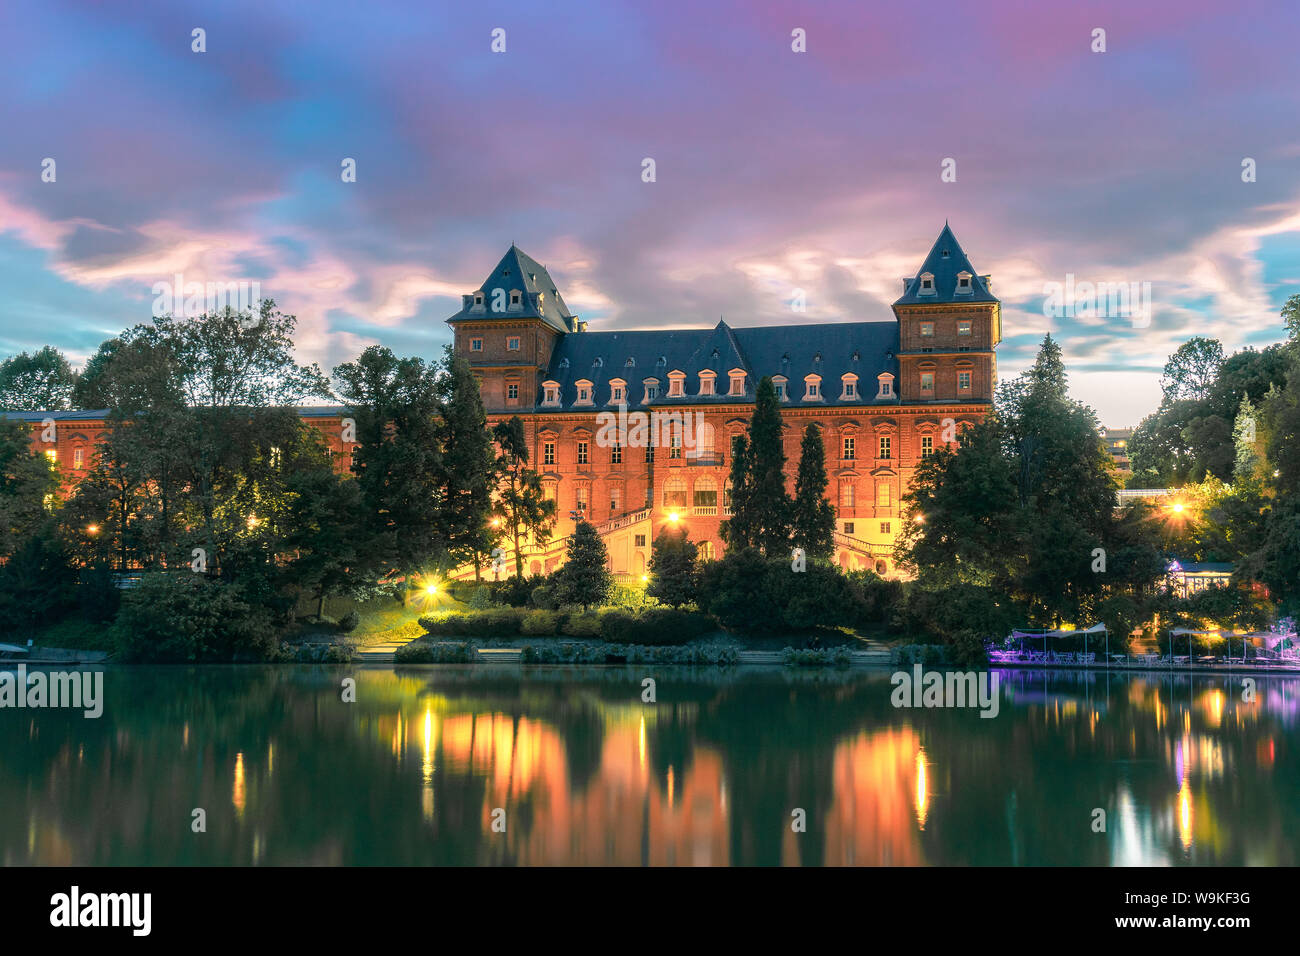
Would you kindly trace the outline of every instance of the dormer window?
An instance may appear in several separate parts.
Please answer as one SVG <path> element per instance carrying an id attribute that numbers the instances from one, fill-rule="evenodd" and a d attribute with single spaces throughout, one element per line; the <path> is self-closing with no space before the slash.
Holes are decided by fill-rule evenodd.
<path id="1" fill-rule="evenodd" d="M 668 397 L 685 397 L 684 386 L 685 373 L 680 371 L 674 371 L 669 373 L 669 388 Z"/>
<path id="2" fill-rule="evenodd" d="M 878 376 L 878 399 L 888 399 L 894 397 L 894 390 L 893 386 L 894 380 L 894 376 L 889 373 L 883 373 Z"/>
<path id="3" fill-rule="evenodd" d="M 730 382 L 729 395 L 734 396 L 744 396 L 745 392 L 745 381 L 746 373 L 742 370 L 734 369 L 729 372 Z"/>
<path id="4" fill-rule="evenodd" d="M 576 405 L 591 405 L 593 402 L 593 383 L 585 379 L 576 381 L 577 396 L 575 402 Z"/>
<path id="5" fill-rule="evenodd" d="M 626 404 L 627 400 L 627 389 L 626 382 L 621 379 L 612 379 L 610 382 L 611 393 L 610 398 L 610 404 Z"/>
<path id="6" fill-rule="evenodd" d="M 972 292 L 972 274 L 965 272 L 958 274 L 957 285 L 957 292 L 960 294 L 968 294 Z"/>
<path id="7" fill-rule="evenodd" d="M 521 306 L 521 293 L 518 291 L 511 291 L 510 296 L 510 307 L 515 310 Z"/>
<path id="8" fill-rule="evenodd" d="M 558 406 L 560 403 L 560 387 L 559 383 L 551 381 L 543 382 L 543 400 L 542 404 L 545 406 Z"/>
<path id="9" fill-rule="evenodd" d="M 821 401 L 822 397 L 820 389 L 821 379 L 819 375 L 812 374 L 804 377 L 806 390 L 803 401 Z"/>
<path id="10" fill-rule="evenodd" d="M 777 395 L 779 401 L 784 402 L 788 401 L 787 387 L 788 381 L 786 377 L 778 375 L 772 379 Z"/>
<path id="11" fill-rule="evenodd" d="M 698 394 L 701 396 L 711 396 L 715 394 L 714 384 L 715 384 L 716 373 L 711 370 L 705 370 L 700 372 L 700 381 Z"/>
<path id="12" fill-rule="evenodd" d="M 847 373 L 842 376 L 842 391 L 839 401 L 856 401 L 859 399 L 857 383 L 858 379 L 857 375 L 852 373 Z"/>
<path id="13" fill-rule="evenodd" d="M 931 295 L 935 293 L 934 280 L 934 276 L 929 273 L 923 273 L 920 277 L 920 294 L 927 295 Z"/>
<path id="14" fill-rule="evenodd" d="M 648 378 L 643 381 L 644 389 L 644 396 L 642 400 L 642 404 L 646 404 L 653 400 L 658 398 L 660 381 L 656 378 Z"/>
<path id="15" fill-rule="evenodd" d="M 474 295 L 473 301 L 475 307 L 482 307 L 484 304 L 484 296 L 482 292 L 476 292 Z"/>

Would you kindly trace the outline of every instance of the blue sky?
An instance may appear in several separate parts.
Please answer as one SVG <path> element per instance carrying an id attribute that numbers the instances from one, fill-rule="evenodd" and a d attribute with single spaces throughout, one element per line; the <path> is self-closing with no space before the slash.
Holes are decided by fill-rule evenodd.
<path id="1" fill-rule="evenodd" d="M 914 272 L 946 219 L 1004 304 L 1003 377 L 1023 369 L 1046 330 L 1062 341 L 1075 392 L 1112 425 L 1133 424 L 1157 403 L 1159 370 L 1169 352 L 1191 334 L 1218 335 L 1229 349 L 1279 340 L 1278 306 L 1300 288 L 1300 59 L 1295 56 L 1300 6 L 1289 2 L 872 3 L 680 2 L 426 3 L 12 3 L 0 7 L 0 285 L 0 355 L 52 343 L 79 363 L 108 335 L 149 317 L 155 284 L 181 272 L 187 281 L 253 280 L 299 321 L 301 356 L 329 368 L 373 342 L 433 358 L 450 336 L 444 322 L 514 241 L 549 268 L 570 306 L 598 329 L 668 326 L 887 319 L 902 276 Z M 1044 287 L 1072 275 L 1079 281 L 1151 283 L 1150 323 L 1110 315 L 1044 316 Z M 340 181 L 343 158 L 357 160 L 357 182 Z M 793 289 L 805 290 L 807 313 L 790 313 Z M 943 159 L 956 159 L 956 182 L 940 181 Z M 206 53 L 191 50 L 193 28 L 206 30 Z M 43 159 L 56 160 L 57 181 L 41 181 Z M 506 52 L 491 52 L 493 29 L 505 29 Z M 644 158 L 656 160 L 656 182 L 641 181 Z M 1241 162 L 1255 160 L 1258 180 L 1242 182 Z M 806 31 L 807 53 L 791 50 L 794 29 Z M 1094 29 L 1106 30 L 1106 52 L 1092 52 Z"/>

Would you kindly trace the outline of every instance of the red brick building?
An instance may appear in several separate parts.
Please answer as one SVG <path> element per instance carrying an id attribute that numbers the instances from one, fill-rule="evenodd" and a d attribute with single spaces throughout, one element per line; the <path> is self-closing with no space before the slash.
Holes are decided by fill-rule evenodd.
<path id="1" fill-rule="evenodd" d="M 563 560 L 564 541 L 579 513 L 602 531 L 615 573 L 644 574 L 654 536 L 668 523 L 683 522 L 707 558 L 723 553 L 719 527 L 727 515 L 731 438 L 747 429 L 759 379 L 771 375 L 782 399 L 788 484 L 792 492 L 803 430 L 814 422 L 824 436 L 830 496 L 836 508 L 835 560 L 843 567 L 893 572 L 892 548 L 902 520 L 900 505 L 918 461 L 988 412 L 996 379 L 996 347 L 1001 338 L 999 301 L 989 292 L 990 276 L 977 274 L 946 224 L 917 274 L 903 279 L 903 292 L 886 320 L 734 328 L 723 321 L 710 328 L 594 332 L 570 312 L 547 270 L 514 246 L 448 321 L 454 332 L 454 349 L 476 370 L 490 424 L 519 414 L 524 423 L 532 461 L 558 505 L 559 521 L 549 544 L 528 550 L 528 573 L 550 571 Z M 34 449 L 56 460 L 69 485 L 85 477 L 108 415 L 101 411 L 7 412 L 31 423 Z M 350 460 L 352 445 L 343 442 L 341 407 L 300 407 L 304 420 L 320 430 L 342 470 Z"/>
<path id="2" fill-rule="evenodd" d="M 771 375 L 782 401 L 789 487 L 793 490 L 802 433 L 809 422 L 819 426 L 825 443 L 830 496 L 837 509 L 835 560 L 843 567 L 893 571 L 892 546 L 900 530 L 901 502 L 918 461 L 988 412 L 996 379 L 996 347 L 1001 337 L 999 301 L 989 291 L 990 277 L 977 274 L 946 224 L 915 276 L 907 277 L 889 320 L 740 328 L 721 322 L 711 328 L 594 332 L 569 311 L 548 270 L 514 246 L 450 319 L 456 352 L 474 367 L 491 422 L 521 416 L 535 466 L 561 515 L 551 546 L 534 549 L 528 560 L 529 573 L 549 571 L 562 561 L 563 543 L 579 513 L 603 532 L 614 572 L 641 575 L 649 562 L 651 541 L 666 523 L 684 522 L 706 557 L 722 553 L 719 525 L 727 516 L 730 439 L 747 428 L 759 379 Z"/>

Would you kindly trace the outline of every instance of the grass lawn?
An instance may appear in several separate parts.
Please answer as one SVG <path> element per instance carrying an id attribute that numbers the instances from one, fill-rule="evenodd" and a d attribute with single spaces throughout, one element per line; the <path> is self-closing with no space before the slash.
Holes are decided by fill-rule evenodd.
<path id="1" fill-rule="evenodd" d="M 381 598 L 365 602 L 358 602 L 345 598 L 333 598 L 325 601 L 325 617 L 337 621 L 354 609 L 361 619 L 358 627 L 349 633 L 341 633 L 328 624 L 301 623 L 285 637 L 290 641 L 312 641 L 345 642 L 363 646 L 396 642 L 402 644 L 426 633 L 417 621 L 420 616 L 444 610 L 463 610 L 467 606 L 444 594 L 433 598 L 420 595 L 412 598 L 406 608 L 391 598 Z M 304 598 L 296 609 L 300 618 L 314 615 L 316 607 L 314 600 Z"/>

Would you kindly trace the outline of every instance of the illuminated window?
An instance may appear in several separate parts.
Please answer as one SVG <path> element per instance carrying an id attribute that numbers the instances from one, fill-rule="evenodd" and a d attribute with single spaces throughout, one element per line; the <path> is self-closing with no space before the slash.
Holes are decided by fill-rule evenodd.
<path id="1" fill-rule="evenodd" d="M 841 481 L 840 488 L 840 503 L 842 508 L 850 508 L 854 507 L 855 501 L 855 487 L 853 481 Z"/>
<path id="2" fill-rule="evenodd" d="M 621 443 L 616 439 L 610 447 L 611 453 L 611 464 L 621 464 L 623 461 L 623 451 Z"/>
<path id="3" fill-rule="evenodd" d="M 84 463 L 84 449 L 80 448 L 76 448 L 74 451 L 74 468 L 81 469 Z"/>
<path id="4" fill-rule="evenodd" d="M 928 457 L 933 454 L 934 449 L 932 436 L 921 436 L 921 455 L 923 458 Z"/>
<path id="5" fill-rule="evenodd" d="M 685 481 L 677 476 L 665 482 L 663 497 L 663 503 L 666 508 L 685 508 L 687 504 L 687 491 Z"/>
<path id="6" fill-rule="evenodd" d="M 692 506 L 693 514 L 701 516 L 712 516 L 717 514 L 717 486 L 715 481 L 712 477 L 702 476 L 694 482 Z"/>
<path id="7" fill-rule="evenodd" d="M 925 321 L 920 324 L 920 333 L 922 337 L 933 337 L 934 333 L 934 323 L 931 321 Z"/>
<path id="8" fill-rule="evenodd" d="M 842 439 L 842 460 L 855 460 L 855 437 L 847 436 Z"/>
<path id="9" fill-rule="evenodd" d="M 972 324 L 971 320 L 959 320 L 957 328 L 958 335 L 963 336 L 968 336 L 972 334 Z"/>
<path id="10" fill-rule="evenodd" d="M 546 441 L 543 445 L 543 465 L 555 465 L 555 455 L 556 445 L 554 441 Z"/>
<path id="11" fill-rule="evenodd" d="M 892 459 L 892 440 L 890 436 L 879 436 L 879 452 L 878 459 Z"/>
<path id="12" fill-rule="evenodd" d="M 877 482 L 876 493 L 876 503 L 877 507 L 890 507 L 892 503 L 892 487 L 890 483 L 886 481 Z"/>

